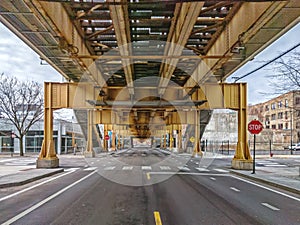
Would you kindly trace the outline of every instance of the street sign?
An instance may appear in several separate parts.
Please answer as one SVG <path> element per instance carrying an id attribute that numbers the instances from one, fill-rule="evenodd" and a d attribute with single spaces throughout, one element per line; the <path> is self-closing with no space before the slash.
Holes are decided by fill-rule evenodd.
<path id="1" fill-rule="evenodd" d="M 192 136 L 189 140 L 191 140 L 189 141 L 193 143 L 195 140 L 196 139 Z"/>
<path id="2" fill-rule="evenodd" d="M 256 138 L 256 134 L 258 134 L 262 131 L 263 127 L 263 126 L 260 121 L 256 120 L 251 120 L 253 121 L 249 122 L 248 127 L 248 131 L 252 134 L 254 134 L 253 152 L 253 170 L 252 174 L 255 174 L 255 150 Z"/>
<path id="3" fill-rule="evenodd" d="M 252 134 L 258 134 L 263 130 L 263 126 L 260 121 L 256 120 L 251 120 L 253 121 L 249 122 L 248 127 L 248 131 Z"/>
<path id="4" fill-rule="evenodd" d="M 105 140 L 109 140 L 109 135 L 105 135 Z"/>

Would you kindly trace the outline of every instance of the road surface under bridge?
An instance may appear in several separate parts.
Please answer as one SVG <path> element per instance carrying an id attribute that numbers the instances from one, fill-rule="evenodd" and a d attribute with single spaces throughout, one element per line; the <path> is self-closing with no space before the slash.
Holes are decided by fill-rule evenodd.
<path id="1" fill-rule="evenodd" d="M 178 147 L 185 149 L 181 139 L 194 137 L 193 152 L 201 155 L 201 147 L 199 141 L 210 118 L 211 110 L 221 108 L 232 109 L 238 112 L 238 140 L 236 152 L 232 162 L 234 168 L 251 169 L 252 161 L 247 142 L 247 86 L 243 83 L 230 84 L 225 82 L 226 78 L 287 31 L 299 22 L 300 2 L 296 0 L 280 1 L 215 1 L 211 0 L 199 1 L 121 1 L 33 0 L 12 1 L 4 0 L 0 2 L 0 21 L 12 31 L 66 78 L 66 83 L 45 83 L 45 121 L 43 145 L 37 163 L 37 167 L 59 167 L 59 160 L 56 155 L 53 140 L 53 111 L 62 108 L 73 108 L 87 138 L 86 157 L 93 157 L 95 147 L 106 148 L 101 142 L 95 124 L 104 124 L 104 137 L 109 130 L 119 137 L 133 137 L 144 139 L 151 137 L 161 139 L 161 146 L 166 147 L 166 134 L 172 135 L 175 130 L 179 137 Z M 172 148 L 172 137 L 169 144 Z"/>

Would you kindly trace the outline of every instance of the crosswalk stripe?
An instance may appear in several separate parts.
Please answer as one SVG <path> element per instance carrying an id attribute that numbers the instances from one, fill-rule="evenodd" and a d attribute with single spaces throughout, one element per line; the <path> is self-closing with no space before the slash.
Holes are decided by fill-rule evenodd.
<path id="1" fill-rule="evenodd" d="M 85 169 L 84 170 L 84 171 L 88 171 L 97 170 L 97 167 L 89 167 Z"/>
<path id="2" fill-rule="evenodd" d="M 170 170 L 172 169 L 168 166 L 160 166 L 160 169 L 163 170 Z"/>
<path id="3" fill-rule="evenodd" d="M 287 167 L 287 165 L 279 164 L 271 164 L 269 165 L 267 164 L 263 166 L 268 167 Z"/>
<path id="4" fill-rule="evenodd" d="M 80 169 L 81 168 L 77 168 L 73 167 L 75 168 L 70 168 L 64 169 L 64 172 L 75 171 Z"/>
<path id="5" fill-rule="evenodd" d="M 208 172 L 209 170 L 205 168 L 196 168 L 198 171 L 203 172 Z"/>
<path id="6" fill-rule="evenodd" d="M 189 171 L 191 170 L 187 167 L 176 167 L 180 170 L 183 171 Z"/>
<path id="7" fill-rule="evenodd" d="M 122 170 L 132 170 L 133 168 L 133 166 L 123 166 Z"/>
<path id="8" fill-rule="evenodd" d="M 142 166 L 142 170 L 152 170 L 152 167 L 150 166 Z"/>
<path id="9" fill-rule="evenodd" d="M 105 167 L 104 170 L 108 171 L 109 170 L 113 170 L 117 167 L 113 166 L 109 166 L 111 167 Z"/>

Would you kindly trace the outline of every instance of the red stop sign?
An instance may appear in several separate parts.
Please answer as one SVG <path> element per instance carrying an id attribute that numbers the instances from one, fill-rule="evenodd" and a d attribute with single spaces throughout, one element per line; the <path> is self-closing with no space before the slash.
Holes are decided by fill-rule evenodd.
<path id="1" fill-rule="evenodd" d="M 109 140 L 109 135 L 105 135 L 105 140 Z"/>
<path id="2" fill-rule="evenodd" d="M 263 127 L 262 123 L 260 121 L 256 120 L 251 120 L 253 121 L 249 122 L 248 127 L 248 131 L 252 134 L 258 134 L 262 131 Z"/>

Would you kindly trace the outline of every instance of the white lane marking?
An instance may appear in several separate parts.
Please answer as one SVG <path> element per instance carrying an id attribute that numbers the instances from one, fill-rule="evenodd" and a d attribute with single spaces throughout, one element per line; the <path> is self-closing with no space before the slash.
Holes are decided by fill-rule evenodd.
<path id="1" fill-rule="evenodd" d="M 10 219 L 2 224 L 3 225 L 7 225 L 11 224 L 16 221 L 20 219 L 36 209 L 40 207 L 46 203 L 60 195 L 64 192 L 81 182 L 83 181 L 95 173 L 97 172 L 95 171 L 93 172 L 92 172 L 86 176 L 68 186 L 59 191 L 45 199 L 29 208 L 21 213 Z"/>
<path id="2" fill-rule="evenodd" d="M 111 167 L 105 167 L 104 170 L 108 171 L 109 170 L 113 170 L 117 167 L 113 166 L 109 166 Z"/>
<path id="3" fill-rule="evenodd" d="M 133 166 L 123 166 L 122 170 L 132 170 L 133 168 Z"/>
<path id="4" fill-rule="evenodd" d="M 75 171 L 81 169 L 79 168 L 68 168 L 63 170 L 66 172 L 73 171 Z"/>
<path id="5" fill-rule="evenodd" d="M 88 167 L 90 165 L 86 165 L 83 167 Z"/>
<path id="6" fill-rule="evenodd" d="M 160 166 L 160 169 L 163 170 L 170 170 L 172 169 L 168 166 Z"/>
<path id="7" fill-rule="evenodd" d="M 268 167 L 287 167 L 287 165 L 277 164 L 268 164 L 267 166 L 267 164 L 263 166 Z"/>
<path id="8" fill-rule="evenodd" d="M 279 211 L 280 209 L 273 206 L 267 203 L 260 203 L 266 207 L 275 211 Z"/>
<path id="9" fill-rule="evenodd" d="M 158 175 L 187 175 L 204 176 L 217 176 L 224 177 L 222 176 L 226 177 L 231 175 L 225 174 L 218 174 L 204 173 L 200 173 L 196 172 L 198 173 L 188 172 L 179 172 L 173 171 L 175 172 L 160 171 L 162 172 L 149 172 L 149 174 Z"/>
<path id="10" fill-rule="evenodd" d="M 208 172 L 209 170 L 205 168 L 195 168 L 200 172 Z"/>
<path id="11" fill-rule="evenodd" d="M 216 178 L 212 177 L 209 178 L 214 181 L 216 180 Z"/>
<path id="12" fill-rule="evenodd" d="M 142 170 L 152 170 L 152 167 L 150 166 L 142 166 Z"/>
<path id="13" fill-rule="evenodd" d="M 4 160 L 0 160 L 0 163 L 10 161 L 16 160 L 14 159 L 2 159 Z"/>
<path id="14" fill-rule="evenodd" d="M 234 187 L 230 187 L 230 189 L 236 192 L 240 192 L 240 190 Z"/>
<path id="15" fill-rule="evenodd" d="M 99 169 L 96 167 L 89 167 L 83 170 L 86 171 L 91 171 Z"/>
<path id="16" fill-rule="evenodd" d="M 300 199 L 290 195 L 284 193 L 270 188 L 264 186 L 250 181 L 244 179 L 236 176 L 231 175 L 231 177 L 235 178 L 236 179 L 240 180 L 246 183 L 252 184 L 253 185 L 264 189 L 275 193 L 289 198 L 300 202 Z"/>
<path id="17" fill-rule="evenodd" d="M 187 167 L 183 166 L 184 167 L 176 167 L 181 171 L 189 171 L 191 170 Z"/>
<path id="18" fill-rule="evenodd" d="M 52 178 L 46 180 L 42 182 L 32 186 L 24 189 L 22 190 L 12 194 L 4 197 L 2 198 L 0 198 L 0 202 L 13 197 L 30 190 L 42 185 L 50 182 L 57 179 L 70 174 L 76 171 L 78 169 L 73 169 L 75 170 L 71 170 L 68 172 Z"/>
<path id="19" fill-rule="evenodd" d="M 222 169 L 215 168 L 214 170 L 218 172 L 227 173 L 229 173 L 229 171 Z"/>

